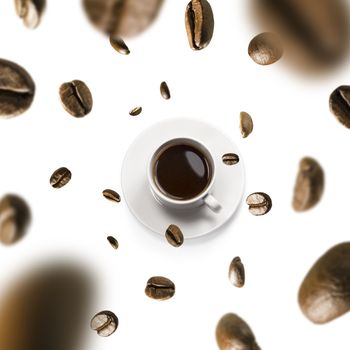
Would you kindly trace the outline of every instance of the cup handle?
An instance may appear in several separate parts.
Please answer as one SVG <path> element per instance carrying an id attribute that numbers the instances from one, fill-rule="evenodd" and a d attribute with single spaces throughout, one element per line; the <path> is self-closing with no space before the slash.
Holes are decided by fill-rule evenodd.
<path id="1" fill-rule="evenodd" d="M 204 197 L 204 202 L 213 212 L 218 213 L 222 208 L 221 204 L 210 194 L 208 194 L 208 195 Z"/>

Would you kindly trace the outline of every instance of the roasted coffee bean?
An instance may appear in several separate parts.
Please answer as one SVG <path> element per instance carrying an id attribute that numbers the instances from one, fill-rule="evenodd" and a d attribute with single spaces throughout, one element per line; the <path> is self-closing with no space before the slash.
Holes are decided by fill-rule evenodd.
<path id="1" fill-rule="evenodd" d="M 188 3 L 186 10 L 185 17 L 185 22 L 188 39 L 191 49 L 195 50 L 199 50 L 203 49 L 208 46 L 212 38 L 214 30 L 214 19 L 213 12 L 211 6 L 207 0 L 193 0 Z"/>
<path id="2" fill-rule="evenodd" d="M 62 84 L 59 90 L 60 97 L 63 105 L 66 111 L 75 117 L 83 117 L 88 114 L 92 110 L 93 102 L 92 96 L 90 91 L 86 84 L 79 80 L 73 80 L 73 81 Z"/>
<path id="3" fill-rule="evenodd" d="M 151 278 L 147 281 L 147 285 L 145 289 L 145 294 L 150 298 L 158 300 L 165 300 L 169 299 L 173 297 L 175 293 L 175 286 L 173 282 L 165 277 L 156 276 Z"/>
<path id="4" fill-rule="evenodd" d="M 110 189 L 107 189 L 103 191 L 103 196 L 107 199 L 112 201 L 117 202 L 119 203 L 121 200 L 121 198 L 119 194 L 115 191 Z"/>
<path id="5" fill-rule="evenodd" d="M 350 86 L 343 85 L 334 90 L 330 96 L 329 103 L 330 108 L 331 112 L 335 115 L 339 122 L 343 124 L 345 127 L 350 128 Z"/>
<path id="6" fill-rule="evenodd" d="M 294 189 L 294 193 L 292 205 L 295 210 L 300 212 L 305 211 L 315 206 L 320 200 L 322 196 L 324 189 L 324 172 L 321 166 L 315 159 L 308 157 L 301 159 L 299 166 L 299 170 L 296 181 Z"/>
<path id="7" fill-rule="evenodd" d="M 229 278 L 232 284 L 235 286 L 239 288 L 243 287 L 245 283 L 245 269 L 243 264 L 241 261 L 240 257 L 235 257 L 232 261 L 229 268 Z"/>
<path id="8" fill-rule="evenodd" d="M 252 331 L 247 323 L 237 315 L 232 313 L 230 313 L 223 316 L 218 323 L 216 329 L 216 339 L 220 350 L 260 350 L 259 346 L 256 342 L 255 337 Z"/>
<path id="9" fill-rule="evenodd" d="M 34 97 L 35 89 L 35 85 L 31 77 L 25 69 L 15 63 L 0 58 L 0 117 L 13 117 L 23 113 L 31 106 Z"/>
<path id="10" fill-rule="evenodd" d="M 253 130 L 253 121 L 251 117 L 248 113 L 244 112 L 241 112 L 240 115 L 240 128 L 243 139 L 249 136 Z"/>
<path id="11" fill-rule="evenodd" d="M 298 298 L 301 309 L 305 316 L 311 321 L 318 324 L 326 323 L 339 317 L 350 310 L 350 242 L 346 242 L 335 246 L 328 251 L 316 261 L 302 282 L 299 292 Z"/>
<path id="12" fill-rule="evenodd" d="M 130 50 L 129 49 L 125 43 L 120 37 L 110 36 L 110 43 L 111 45 L 115 50 L 121 54 L 125 55 L 129 55 L 130 54 Z"/>
<path id="13" fill-rule="evenodd" d="M 255 0 L 253 8 L 255 13 L 256 18 L 264 29 L 278 34 L 282 41 L 285 49 L 286 59 L 292 63 L 300 70 L 304 73 L 317 72 L 330 68 L 337 64 L 346 57 L 349 50 L 349 22 L 349 5 L 347 1 L 341 0 Z"/>
<path id="14" fill-rule="evenodd" d="M 248 53 L 254 62 L 260 65 L 269 65 L 274 63 L 278 61 L 283 55 L 283 51 L 281 43 L 279 39 L 275 34 L 271 33 L 261 33 L 253 38 L 250 43 L 248 49 Z"/>
<path id="15" fill-rule="evenodd" d="M 57 188 L 61 188 L 64 186 L 71 180 L 72 174 L 70 170 L 64 167 L 60 167 L 62 168 L 57 169 L 52 175 L 50 179 L 50 183 L 52 187 Z"/>
<path id="16" fill-rule="evenodd" d="M 166 82 L 162 82 L 160 86 L 160 92 L 162 97 L 167 100 L 171 98 L 171 96 L 169 88 Z"/>
<path id="17" fill-rule="evenodd" d="M 179 227 L 173 224 L 171 224 L 167 229 L 165 234 L 166 238 L 169 243 L 170 244 L 175 247 L 180 247 L 184 242 L 184 237 L 182 232 Z"/>
<path id="18" fill-rule="evenodd" d="M 0 202 L 0 242 L 1 242 L 7 245 L 10 245 L 16 242 L 24 236 L 26 232 L 30 222 L 31 216 L 30 210 L 28 205 L 21 197 L 12 194 L 8 194 L 3 197 Z"/>
<path id="19" fill-rule="evenodd" d="M 117 239 L 112 236 L 108 236 L 107 239 L 112 247 L 115 249 L 118 249 L 119 245 L 119 244 L 117 240 Z"/>
<path id="20" fill-rule="evenodd" d="M 116 330 L 118 326 L 119 322 L 118 318 L 117 317 L 113 312 L 109 311 L 102 311 L 98 313 L 91 319 L 90 325 L 91 329 L 97 331 L 97 334 L 103 337 L 107 337 L 113 334 Z"/>
<path id="21" fill-rule="evenodd" d="M 17 15 L 22 19 L 25 26 L 31 29 L 35 28 L 39 25 L 42 14 L 46 5 L 46 0 L 15 0 L 15 4 Z"/>
<path id="22" fill-rule="evenodd" d="M 227 153 L 222 156 L 222 159 L 223 163 L 229 166 L 237 164 L 239 161 L 239 156 L 237 154 L 231 153 Z"/>
<path id="23" fill-rule="evenodd" d="M 133 108 L 132 110 L 130 110 L 129 114 L 132 116 L 138 116 L 142 111 L 142 107 L 137 107 Z"/>
<path id="24" fill-rule="evenodd" d="M 107 34 L 125 38 L 137 35 L 147 29 L 153 22 L 156 18 L 164 0 L 83 0 L 83 6 L 88 17 L 92 24 Z"/>
<path id="25" fill-rule="evenodd" d="M 249 212 L 254 215 L 257 216 L 265 215 L 266 214 L 271 210 L 272 206 L 272 201 L 270 197 L 270 196 L 265 193 L 261 192 L 255 192 L 257 193 L 253 193 L 247 197 L 246 202 L 249 206 Z"/>

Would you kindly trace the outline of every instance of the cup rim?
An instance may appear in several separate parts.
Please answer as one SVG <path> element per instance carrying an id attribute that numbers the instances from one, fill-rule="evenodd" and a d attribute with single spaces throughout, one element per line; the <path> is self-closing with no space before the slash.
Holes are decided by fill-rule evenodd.
<path id="1" fill-rule="evenodd" d="M 216 163 L 212 153 L 210 149 L 201 141 L 195 138 L 187 137 L 176 137 L 163 142 L 162 144 L 153 151 L 150 158 L 148 162 L 147 173 L 148 181 L 152 192 L 156 200 L 170 204 L 181 206 L 193 204 L 206 197 L 210 193 L 215 181 L 216 177 Z M 212 174 L 210 182 L 204 191 L 198 194 L 197 196 L 187 200 L 178 200 L 167 196 L 162 192 L 160 191 L 153 178 L 153 161 L 155 157 L 162 148 L 167 144 L 171 142 L 178 140 L 187 140 L 193 143 L 199 144 L 201 148 L 205 150 L 206 154 L 210 159 L 212 167 Z"/>

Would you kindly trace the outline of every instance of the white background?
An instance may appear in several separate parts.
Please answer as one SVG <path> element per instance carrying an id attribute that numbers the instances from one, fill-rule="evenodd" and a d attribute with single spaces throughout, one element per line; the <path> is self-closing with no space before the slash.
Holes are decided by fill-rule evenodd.
<path id="1" fill-rule="evenodd" d="M 350 64 L 322 79 L 306 78 L 289 69 L 282 61 L 266 68 L 254 64 L 246 53 L 250 39 L 264 29 L 256 26 L 245 1 L 211 0 L 216 22 L 213 40 L 205 50 L 194 53 L 188 46 L 184 23 L 184 12 L 188 0 L 166 0 L 158 21 L 140 37 L 126 41 L 132 54 L 123 57 L 111 48 L 107 39 L 89 24 L 78 0 L 49 1 L 41 26 L 33 31 L 26 28 L 16 16 L 13 1 L 0 2 L 0 57 L 15 61 L 27 69 L 35 80 L 37 88 L 34 103 L 28 112 L 12 120 L 0 120 L 0 147 L 1 153 L 0 194 L 16 192 L 29 201 L 33 214 L 33 221 L 27 236 L 13 247 L 0 247 L 0 298 L 12 280 L 33 261 L 45 261 L 53 256 L 73 257 L 85 265 L 95 277 L 97 293 L 90 314 L 108 308 L 118 315 L 120 322 L 117 332 L 107 339 L 88 331 L 85 350 L 130 349 L 216 349 L 215 328 L 220 317 L 227 312 L 236 312 L 248 322 L 262 348 L 271 350 L 318 349 L 349 349 L 349 314 L 324 326 L 313 325 L 302 315 L 297 302 L 297 292 L 304 275 L 317 258 L 333 245 L 349 239 L 349 164 L 350 132 L 336 121 L 328 109 L 328 96 L 337 85 L 349 83 Z M 243 203 L 236 217 L 225 228 L 206 238 L 187 242 L 179 249 L 172 248 L 160 237 L 143 228 L 130 213 L 124 200 L 119 204 L 110 203 L 100 194 L 104 188 L 112 188 L 120 192 L 120 173 L 123 157 L 129 145 L 142 130 L 158 121 L 181 116 L 205 120 L 226 131 L 239 146 L 246 166 L 247 180 L 245 198 L 250 192 L 263 191 L 272 196 L 273 208 L 265 217 L 252 217 Z M 323 166 L 326 174 L 326 188 L 321 203 L 308 213 L 296 214 L 291 207 L 292 194 L 299 161 L 305 155 L 316 157 Z M 85 119 L 75 119 L 65 112 L 58 97 L 60 83 L 80 78 L 91 88 L 94 100 L 93 111 Z M 165 275 L 176 283 L 176 296 L 168 302 L 157 302 L 144 296 L 145 281 L 153 275 Z M 228 268 L 231 261 L 238 254 L 246 266 L 246 286 L 242 289 L 235 289 L 228 280 Z M 67 166 L 74 173 L 71 182 L 59 191 L 49 186 L 50 174 L 60 166 Z M 254 120 L 254 132 L 246 139 L 242 139 L 238 127 L 241 110 L 249 112 Z M 167 81 L 173 95 L 170 101 L 163 100 L 159 93 L 159 83 Z M 105 238 L 112 234 L 119 240 L 120 248 L 115 252 Z M 140 104 L 145 109 L 139 117 L 131 118 L 128 110 Z"/>

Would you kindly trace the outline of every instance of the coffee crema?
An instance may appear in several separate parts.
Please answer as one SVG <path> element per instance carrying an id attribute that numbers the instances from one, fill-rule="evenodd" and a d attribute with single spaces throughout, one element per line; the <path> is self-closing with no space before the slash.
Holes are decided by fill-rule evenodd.
<path id="1" fill-rule="evenodd" d="M 153 178 L 159 190 L 166 196 L 176 200 L 189 200 L 194 198 L 206 190 L 211 181 L 212 175 L 212 168 L 210 163 L 202 151 L 192 145 L 186 144 L 185 142 L 171 145 L 160 150 L 156 156 L 153 166 Z"/>

